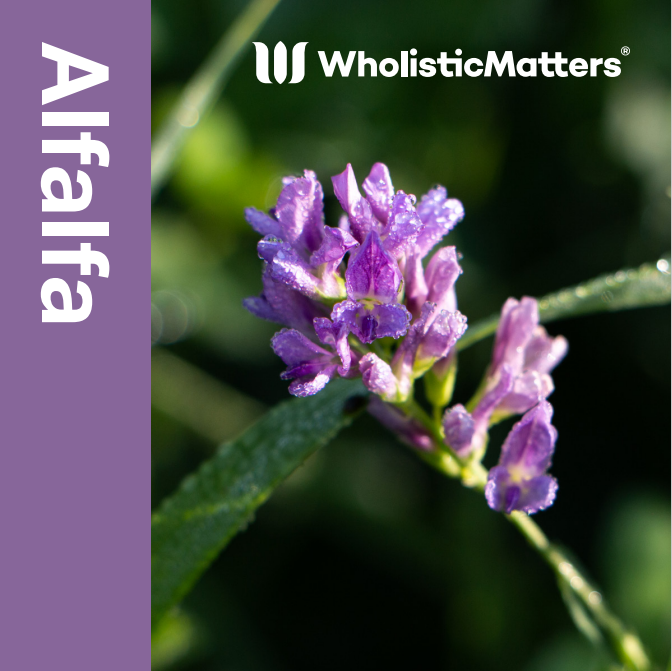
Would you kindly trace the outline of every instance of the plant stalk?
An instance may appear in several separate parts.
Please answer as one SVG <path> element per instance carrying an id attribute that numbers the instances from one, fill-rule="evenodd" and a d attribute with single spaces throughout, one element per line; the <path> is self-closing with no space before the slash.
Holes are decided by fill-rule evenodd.
<path id="1" fill-rule="evenodd" d="M 221 93 L 227 80 L 244 49 L 259 31 L 280 0 L 252 0 L 223 36 L 213 51 L 187 84 L 179 100 L 157 133 L 156 138 L 152 144 L 151 161 L 151 196 L 152 200 L 170 177 L 174 164 L 190 130 L 194 128 L 204 116 Z"/>
<path id="2" fill-rule="evenodd" d="M 576 596 L 607 638 L 616 657 L 631 671 L 650 671 L 651 665 L 643 645 L 636 633 L 626 627 L 618 617 L 607 606 L 601 594 L 559 548 L 550 542 L 544 532 L 531 517 L 519 510 L 505 516 L 526 539 L 532 548 L 539 554 L 555 573 L 560 586 Z M 483 493 L 487 480 L 487 472 L 480 461 L 469 462 L 450 453 L 440 440 L 440 429 L 434 426 L 432 433 L 435 440 L 435 450 L 431 452 L 414 452 L 437 470 L 451 478 L 459 478 L 464 486 Z M 422 416 L 416 407 L 410 412 L 408 406 L 404 411 L 417 419 Z"/>
<path id="3" fill-rule="evenodd" d="M 558 547 L 550 543 L 543 531 L 531 517 L 519 511 L 515 511 L 505 517 L 523 534 L 531 546 L 538 552 L 555 573 L 559 583 L 563 584 L 577 596 L 595 621 L 606 635 L 616 655 L 626 668 L 638 671 L 649 671 L 650 662 L 645 652 L 644 647 L 637 634 L 627 628 L 621 621 L 607 606 L 600 592 L 587 580 Z"/>

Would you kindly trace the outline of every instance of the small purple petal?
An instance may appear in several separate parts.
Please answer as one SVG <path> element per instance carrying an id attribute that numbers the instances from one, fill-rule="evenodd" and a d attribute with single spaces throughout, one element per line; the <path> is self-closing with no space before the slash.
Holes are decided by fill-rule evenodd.
<path id="1" fill-rule="evenodd" d="M 473 418 L 467 411 L 463 405 L 459 404 L 445 412 L 443 419 L 443 425 L 445 436 L 445 442 L 461 457 L 466 457 L 472 451 L 472 442 L 475 430 L 475 423 Z"/>
<path id="2" fill-rule="evenodd" d="M 555 500 L 558 487 L 556 479 L 549 475 L 542 475 L 527 479 L 514 479 L 506 468 L 498 466 L 490 470 L 485 489 L 486 501 L 491 509 L 509 514 L 515 510 L 519 510 L 529 514 L 538 512 L 551 506 Z"/>
<path id="3" fill-rule="evenodd" d="M 279 196 L 275 210 L 275 214 L 282 228 L 282 234 L 278 236 L 286 242 L 297 245 L 298 249 L 305 249 L 308 254 L 318 249 L 322 240 L 324 223 L 323 218 L 323 193 L 321 185 L 312 171 L 304 170 L 304 177 L 288 178 L 283 179 L 285 186 Z"/>
<path id="4" fill-rule="evenodd" d="M 378 323 L 371 311 L 365 309 L 367 308 L 359 308 L 355 314 L 354 319 L 351 324 L 351 330 L 362 342 L 369 343 L 373 342 L 377 337 L 377 329 Z"/>
<path id="5" fill-rule="evenodd" d="M 395 353 L 391 365 L 399 382 L 402 397 L 406 398 L 410 392 L 414 379 L 425 373 L 437 359 L 442 358 L 448 354 L 457 340 L 466 329 L 466 318 L 458 312 L 452 313 L 436 310 L 436 305 L 429 303 L 424 303 L 421 316 L 414 321 L 406 337 L 402 342 Z"/>
<path id="6" fill-rule="evenodd" d="M 244 210 L 245 218 L 253 228 L 253 229 L 263 236 L 271 235 L 279 239 L 282 235 L 282 228 L 279 222 L 271 216 L 252 207 L 249 207 Z"/>
<path id="7" fill-rule="evenodd" d="M 345 376 L 349 373 L 352 361 L 352 353 L 347 340 L 349 329 L 347 324 L 343 323 L 336 324 L 325 318 L 317 318 L 313 321 L 316 333 L 321 342 L 334 348 L 341 360 L 341 365 L 338 370 L 340 376 Z"/>
<path id="8" fill-rule="evenodd" d="M 371 206 L 368 201 L 361 196 L 351 164 L 348 164 L 343 173 L 332 177 L 334 192 L 342 207 L 348 214 L 351 231 L 354 237 L 362 244 L 368 232 L 379 225 L 374 219 Z"/>
<path id="9" fill-rule="evenodd" d="M 288 367 L 288 369 L 280 374 L 280 378 L 284 380 L 291 380 L 299 378 L 313 378 L 324 370 L 327 365 L 324 361 L 317 360 L 299 364 Z"/>
<path id="10" fill-rule="evenodd" d="M 351 255 L 345 275 L 346 289 L 348 297 L 355 300 L 366 299 L 374 300 L 383 303 L 391 303 L 396 301 L 402 280 L 401 272 L 395 260 L 385 249 L 377 232 L 371 232 L 366 237 L 362 245 Z"/>
<path id="11" fill-rule="evenodd" d="M 416 243 L 419 234 L 424 226 L 414 208 L 415 198 L 406 194 L 399 190 L 393 199 L 388 222 L 382 233 L 385 247 L 396 259 L 411 253 Z"/>
<path id="12" fill-rule="evenodd" d="M 450 312 L 440 309 L 435 304 L 428 302 L 423 307 L 423 316 L 427 315 L 424 320 L 424 332 L 421 338 L 416 356 L 416 359 L 423 361 L 427 359 L 436 360 L 447 356 L 454 346 L 459 338 L 463 335 L 467 328 L 467 319 L 460 311 Z"/>
<path id="13" fill-rule="evenodd" d="M 332 353 L 314 343 L 301 333 L 293 329 L 283 329 L 274 335 L 271 341 L 271 345 L 274 351 L 283 361 L 287 365 L 292 368 L 307 363 L 330 361 L 333 356 Z"/>
<path id="14" fill-rule="evenodd" d="M 349 299 L 336 304 L 335 304 L 331 314 L 331 319 L 334 323 L 346 325 L 349 331 L 355 333 L 359 338 L 360 327 L 356 320 L 359 311 L 361 307 L 359 303 Z"/>
<path id="15" fill-rule="evenodd" d="M 324 226 L 324 239 L 319 249 L 311 255 L 309 264 L 318 278 L 317 283 L 318 290 L 322 296 L 337 299 L 344 297 L 344 287 L 340 272 L 340 265 L 346 253 L 358 245 L 357 241 L 348 233 L 340 229 Z"/>
<path id="16" fill-rule="evenodd" d="M 514 374 L 514 383 L 508 395 L 502 399 L 497 411 L 497 418 L 511 414 L 517 414 L 525 412 L 550 395 L 554 387 L 549 373 L 565 355 L 567 351 L 567 340 L 561 336 L 552 339 L 539 324 L 539 318 L 537 301 L 529 297 L 523 297 L 520 302 L 510 297 L 503 305 L 495 339 L 491 364 L 489 370 L 489 376 L 496 378 L 500 369 L 506 364 Z"/>
<path id="17" fill-rule="evenodd" d="M 334 377 L 337 369 L 336 364 L 325 368 L 313 378 L 306 379 L 300 378 L 293 381 L 289 386 L 289 391 L 293 396 L 303 397 L 316 394 L 325 387 L 328 382 Z"/>
<path id="18" fill-rule="evenodd" d="M 358 246 L 359 243 L 346 231 L 328 226 L 324 226 L 324 237 L 320 247 L 310 256 L 310 265 L 314 268 L 323 264 L 329 264 L 331 272 L 336 269 L 348 251 Z"/>
<path id="19" fill-rule="evenodd" d="M 537 326 L 530 341 L 525 349 L 524 364 L 524 368 L 542 373 L 550 373 L 566 355 L 568 348 L 567 340 L 562 336 L 551 338 L 547 333 L 543 326 Z"/>
<path id="20" fill-rule="evenodd" d="M 541 374 L 533 370 L 529 370 L 516 377 L 511 390 L 502 400 L 497 409 L 499 413 L 506 414 L 521 414 L 526 412 L 550 395 L 554 389 L 552 378 L 547 374 Z"/>
<path id="21" fill-rule="evenodd" d="M 513 383 L 514 377 L 509 367 L 505 365 L 500 372 L 498 380 L 491 380 L 491 386 L 482 397 L 471 415 L 473 426 L 469 443 L 461 445 L 458 452 L 459 456 L 467 456 L 474 452 L 482 454 L 485 448 L 489 423 L 491 417 L 495 409 L 510 390 Z"/>
<path id="22" fill-rule="evenodd" d="M 520 495 L 520 488 L 511 483 L 509 472 L 503 466 L 495 466 L 489 471 L 488 478 L 485 488 L 485 496 L 488 506 L 493 510 L 510 514 L 513 510 Z"/>
<path id="23" fill-rule="evenodd" d="M 313 318 L 324 316 L 325 312 L 324 306 L 295 291 L 287 285 L 274 279 L 271 273 L 270 266 L 267 265 L 263 273 L 262 278 L 264 290 L 259 297 L 246 298 L 243 302 L 244 307 L 257 317 L 297 329 L 305 334 L 313 332 Z"/>
<path id="24" fill-rule="evenodd" d="M 547 401 L 543 401 L 524 415 L 522 419 L 514 426 L 503 444 L 499 464 L 509 469 L 515 468 L 527 479 L 543 474 L 550 466 L 555 444 L 557 437 L 557 430 L 550 424 L 553 412 L 552 406 Z"/>
<path id="25" fill-rule="evenodd" d="M 375 163 L 363 184 L 363 188 L 367 196 L 367 199 L 377 219 L 384 224 L 387 224 L 391 202 L 394 194 L 394 190 L 388 168 L 382 163 Z"/>
<path id="26" fill-rule="evenodd" d="M 456 225 L 464 218 L 464 208 L 459 200 L 447 197 L 447 192 L 444 187 L 438 186 L 423 196 L 417 208 L 418 215 L 425 226 L 418 238 L 417 245 L 417 252 L 423 257 Z"/>
<path id="27" fill-rule="evenodd" d="M 243 299 L 243 307 L 256 317 L 269 321 L 278 323 L 282 323 L 282 318 L 270 305 L 263 294 L 260 296 L 250 297 Z"/>
<path id="28" fill-rule="evenodd" d="M 404 269 L 406 303 L 410 311 L 414 317 L 419 317 L 422 306 L 427 299 L 429 291 L 425 277 L 425 272 L 422 263 L 422 258 L 418 255 L 414 254 L 406 258 L 405 271 Z"/>
<path id="29" fill-rule="evenodd" d="M 386 403 L 376 396 L 370 399 L 368 407 L 369 413 L 377 419 L 403 441 L 412 446 L 425 451 L 432 451 L 434 448 L 433 441 L 426 429 L 415 420 L 411 419 L 393 405 Z"/>
<path id="30" fill-rule="evenodd" d="M 270 305 L 281 318 L 279 322 L 304 332 L 311 332 L 314 318 L 325 315 L 326 309 L 323 305 L 311 300 L 288 285 L 273 278 L 271 267 L 267 266 L 262 276 L 263 290 L 263 295 Z"/>
<path id="31" fill-rule="evenodd" d="M 347 300 L 335 305 L 331 315 L 332 321 L 336 323 L 345 323 L 348 327 L 362 342 L 369 343 L 378 338 L 387 337 L 397 338 L 406 333 L 411 316 L 403 305 L 397 304 L 367 306 L 355 301 Z"/>
<path id="32" fill-rule="evenodd" d="M 406 334 L 412 317 L 404 305 L 397 303 L 382 305 L 378 305 L 373 308 L 372 313 L 377 323 L 375 331 L 375 338 L 387 337 L 398 338 Z"/>
<path id="33" fill-rule="evenodd" d="M 319 298 L 319 284 L 317 278 L 313 275 L 309 266 L 299 255 L 293 247 L 288 244 L 282 244 L 276 251 L 273 257 L 270 265 L 272 277 L 278 281 L 284 283 L 303 294 L 311 298 Z"/>
<path id="34" fill-rule="evenodd" d="M 539 322 L 537 301 L 533 298 L 523 297 L 520 302 L 512 298 L 508 299 L 502 308 L 500 320 L 494 342 L 491 370 L 494 371 L 504 364 L 510 365 L 516 374 L 522 371 L 524 360 L 524 349 L 530 340 Z"/>
<path id="35" fill-rule="evenodd" d="M 532 514 L 547 508 L 551 506 L 554 502 L 556 497 L 558 486 L 557 480 L 553 477 L 549 475 L 543 475 L 528 480 L 522 488 L 519 499 L 517 503 L 517 509 L 527 513 Z"/>
<path id="36" fill-rule="evenodd" d="M 478 403 L 473 413 L 479 432 L 483 432 L 487 431 L 488 424 L 493 413 L 500 403 L 510 392 L 514 384 L 515 376 L 510 366 L 504 364 L 498 372 L 498 376 L 490 380 L 488 387 L 485 393 Z"/>
<path id="37" fill-rule="evenodd" d="M 396 397 L 398 389 L 398 382 L 392 371 L 391 367 L 374 353 L 368 353 L 361 358 L 359 365 L 359 369 L 361 373 L 364 384 L 370 391 L 380 396 L 387 401 L 394 401 Z"/>
<path id="38" fill-rule="evenodd" d="M 338 224 L 338 228 L 352 235 L 349 220 L 348 216 L 344 214 L 339 219 Z"/>
<path id="39" fill-rule="evenodd" d="M 348 214 L 356 208 L 362 198 L 359 190 L 354 172 L 350 163 L 348 163 L 345 170 L 341 173 L 332 177 L 332 182 L 335 194 L 341 206 Z"/>
<path id="40" fill-rule="evenodd" d="M 454 246 L 440 248 L 430 260 L 425 273 L 426 282 L 429 289 L 427 299 L 437 304 L 440 309 L 451 311 L 455 311 L 457 307 L 454 286 L 457 279 L 463 271 L 458 262 L 456 251 Z"/>
<path id="41" fill-rule="evenodd" d="M 260 258 L 269 263 L 271 263 L 279 250 L 284 246 L 289 249 L 289 247 L 276 237 L 268 235 L 258 242 L 257 247 L 257 251 Z"/>
<path id="42" fill-rule="evenodd" d="M 319 339 L 323 344 L 327 344 L 333 347 L 335 347 L 336 340 L 338 336 L 343 329 L 342 325 L 333 323 L 332 321 L 326 318 L 316 318 L 313 323 L 314 325 L 315 331 Z"/>
<path id="43" fill-rule="evenodd" d="M 310 341 L 307 337 L 295 330 L 284 329 L 274 335 L 271 342 L 274 352 L 288 365 L 288 369 L 281 375 L 281 379 L 290 379 L 294 380 L 289 387 L 290 393 L 296 396 L 302 396 L 313 395 L 323 388 L 336 374 L 339 367 L 334 361 L 334 355 L 330 352 Z"/>

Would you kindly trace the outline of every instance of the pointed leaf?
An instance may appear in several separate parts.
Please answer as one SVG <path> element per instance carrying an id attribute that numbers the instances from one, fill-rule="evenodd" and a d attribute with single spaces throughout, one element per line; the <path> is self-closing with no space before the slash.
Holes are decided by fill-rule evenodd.
<path id="1" fill-rule="evenodd" d="M 278 405 L 238 438 L 223 445 L 213 458 L 204 463 L 195 473 L 187 477 L 177 491 L 164 501 L 152 518 L 152 626 L 158 623 L 165 613 L 185 596 L 198 578 L 235 534 L 249 522 L 255 510 L 269 497 L 273 490 L 315 451 L 324 445 L 352 420 L 356 413 L 349 409 L 348 399 L 366 393 L 361 383 L 345 380 L 334 380 L 316 396 L 291 400 Z"/>
<path id="2" fill-rule="evenodd" d="M 540 320 L 543 324 L 559 319 L 606 311 L 611 311 L 666 304 L 670 304 L 670 259 L 661 259 L 656 263 L 646 263 L 635 269 L 628 269 L 601 276 L 575 286 L 550 294 L 538 299 Z M 499 313 L 472 325 L 457 343 L 456 348 L 462 350 L 491 335 L 496 331 L 499 319 Z"/>

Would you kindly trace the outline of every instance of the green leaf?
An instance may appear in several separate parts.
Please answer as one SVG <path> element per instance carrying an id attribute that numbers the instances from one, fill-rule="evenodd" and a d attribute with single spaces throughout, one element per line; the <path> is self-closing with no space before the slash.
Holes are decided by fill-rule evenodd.
<path id="1" fill-rule="evenodd" d="M 366 392 L 360 382 L 335 380 L 315 397 L 295 399 L 282 403 L 269 412 L 237 439 L 222 446 L 214 457 L 206 462 L 193 474 L 187 477 L 176 492 L 164 501 L 152 518 L 152 626 L 159 622 L 166 612 L 186 595 L 198 578 L 235 534 L 248 524 L 257 508 L 269 497 L 273 490 L 314 452 L 335 436 L 338 431 L 350 423 L 356 414 L 348 400 Z"/>
<path id="2" fill-rule="evenodd" d="M 661 259 L 656 263 L 642 264 L 638 269 L 629 269 L 598 277 L 570 288 L 566 288 L 538 299 L 541 323 L 546 323 L 559 319 L 606 311 L 611 311 L 666 304 L 670 303 L 670 259 Z M 499 313 L 472 325 L 457 343 L 457 349 L 462 350 L 487 337 L 495 332 L 499 321 Z"/>

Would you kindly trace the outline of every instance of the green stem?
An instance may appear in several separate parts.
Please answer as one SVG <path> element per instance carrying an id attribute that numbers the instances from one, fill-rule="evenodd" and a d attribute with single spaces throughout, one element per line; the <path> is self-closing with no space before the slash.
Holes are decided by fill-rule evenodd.
<path id="1" fill-rule="evenodd" d="M 436 449 L 431 452 L 418 452 L 420 456 L 438 470 L 451 477 L 460 479 L 465 486 L 483 492 L 487 478 L 487 472 L 480 462 L 462 458 L 449 446 L 444 443 L 441 428 L 440 415 L 438 421 L 433 420 L 417 402 L 412 398 L 402 403 L 396 405 L 406 414 L 422 424 L 427 430 L 434 440 Z"/>
<path id="2" fill-rule="evenodd" d="M 618 617 L 607 607 L 601 595 L 557 546 L 553 545 L 533 519 L 518 510 L 505 517 L 524 535 L 529 543 L 542 557 L 553 570 L 559 582 L 576 595 L 593 618 L 607 636 L 616 655 L 627 668 L 637 671 L 647 671 L 651 666 L 640 639 L 632 630 L 628 630 Z"/>
<path id="3" fill-rule="evenodd" d="M 362 343 L 358 339 L 351 334 L 348 337 L 348 342 L 351 348 L 354 349 L 363 355 L 370 353 L 371 349 L 366 345 Z"/>
<path id="4" fill-rule="evenodd" d="M 651 667 L 643 645 L 636 633 L 628 629 L 614 613 L 608 608 L 601 595 L 579 570 L 563 553 L 557 546 L 551 544 L 542 530 L 531 517 L 519 511 L 515 511 L 506 517 L 553 570 L 561 586 L 577 597 L 588 612 L 606 635 L 617 658 L 631 671 L 648 671 Z M 452 478 L 459 478 L 463 485 L 483 493 L 487 480 L 487 471 L 480 462 L 461 459 L 453 453 L 445 451 L 437 425 L 433 424 L 425 412 L 415 402 L 411 401 L 399 407 L 410 416 L 423 422 L 431 432 L 436 442 L 436 449 L 431 452 L 414 452 L 438 471 Z"/>
<path id="5" fill-rule="evenodd" d="M 203 64 L 186 86 L 179 100 L 158 132 L 152 146 L 151 159 L 151 194 L 152 200 L 168 179 L 175 161 L 185 141 L 188 132 L 198 124 L 222 91 L 227 80 L 244 49 L 258 32 L 280 0 L 252 0 L 245 10 L 236 20 L 223 36 L 208 59 Z"/>

